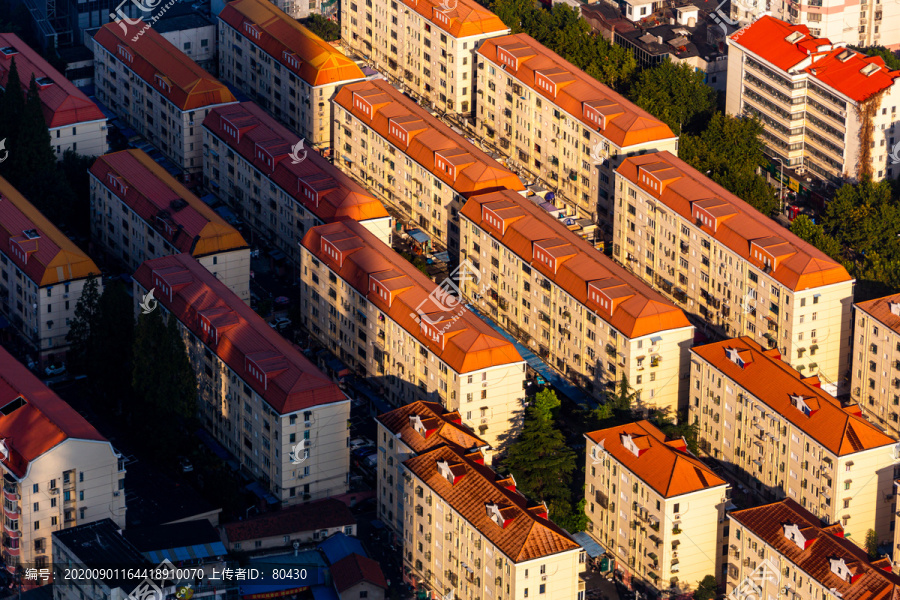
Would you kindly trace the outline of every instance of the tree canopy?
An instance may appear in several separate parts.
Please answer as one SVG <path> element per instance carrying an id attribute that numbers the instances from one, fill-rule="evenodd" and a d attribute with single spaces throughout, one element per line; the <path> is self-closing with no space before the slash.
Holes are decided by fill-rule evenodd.
<path id="1" fill-rule="evenodd" d="M 331 20 L 319 14 L 312 14 L 302 22 L 304 26 L 327 42 L 336 41 L 340 39 L 340 25 L 336 22 Z"/>
<path id="2" fill-rule="evenodd" d="M 716 92 L 706 84 L 704 74 L 685 63 L 676 64 L 667 60 L 654 67 L 640 71 L 630 89 L 629 96 L 632 101 L 664 122 L 678 135 L 683 131 L 703 131 L 706 123 L 714 111 L 716 103 Z"/>

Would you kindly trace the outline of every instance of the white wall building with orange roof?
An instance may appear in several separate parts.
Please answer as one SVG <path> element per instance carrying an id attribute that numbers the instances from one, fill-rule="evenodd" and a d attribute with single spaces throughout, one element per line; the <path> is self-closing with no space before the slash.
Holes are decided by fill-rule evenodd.
<path id="1" fill-rule="evenodd" d="M 827 391 L 835 395 L 848 391 L 849 341 L 854 282 L 843 266 L 666 151 L 626 159 L 617 171 L 617 198 L 613 256 L 628 269 L 689 312 L 700 316 L 714 332 L 727 336 L 750 335 L 760 343 L 777 348 L 786 361 L 807 375 L 819 374 Z"/>
<path id="2" fill-rule="evenodd" d="M 781 160 L 786 167 L 840 185 L 843 179 L 856 180 L 868 173 L 875 181 L 897 177 L 900 169 L 891 159 L 894 146 L 900 137 L 897 108 L 900 102 L 899 72 L 888 69 L 880 57 L 868 57 L 847 48 L 835 38 L 816 37 L 806 25 L 795 25 L 767 16 L 731 35 L 727 41 L 729 47 L 726 113 L 759 117 L 764 129 L 762 137 L 768 154 Z M 879 13 L 884 6 L 895 12 L 892 25 L 898 33 L 895 43 L 900 43 L 900 2 L 887 2 L 875 5 Z"/>
<path id="3" fill-rule="evenodd" d="M 614 171 L 626 156 L 656 150 L 668 150 L 677 154 L 678 139 L 666 125 L 622 96 L 585 73 L 526 34 L 520 33 L 490 40 L 481 46 L 476 56 L 478 63 L 477 109 L 475 116 L 478 129 L 514 163 L 521 166 L 577 211 L 577 215 L 597 221 L 604 229 L 608 240 L 613 231 Z"/>
<path id="4" fill-rule="evenodd" d="M 327 149 L 331 144 L 332 98 L 339 87 L 349 82 L 365 79 L 365 75 L 356 63 L 267 0 L 237 0 L 227 3 L 219 16 L 219 72 L 223 79 L 249 94 L 261 105 L 317 149 Z"/>
<path id="5" fill-rule="evenodd" d="M 695 588 L 706 575 L 716 575 L 721 568 L 720 528 L 729 500 L 729 485 L 687 450 L 684 438 L 670 439 L 650 422 L 643 421 L 586 433 L 585 494 L 586 510 L 589 520 L 588 533 L 616 558 L 622 570 L 652 582 L 660 590 L 677 589 L 683 592 Z"/>
<path id="6" fill-rule="evenodd" d="M 469 196 L 499 189 L 524 190 L 524 185 L 518 177 L 430 114 L 385 81 L 381 80 L 346 85 L 334 98 L 334 164 L 366 183 L 369 189 L 378 190 L 389 201 L 400 206 L 418 228 L 447 248 L 454 261 L 459 251 L 459 212 Z"/>
<path id="7" fill-rule="evenodd" d="M 92 259 L 74 244 L 8 182 L 0 176 L 0 311 L 38 354 L 38 363 L 63 362 L 68 346 L 66 337 L 85 284 L 91 276 L 97 276 L 99 291 L 103 291 L 99 268 Z"/>
<path id="8" fill-rule="evenodd" d="M 480 452 L 465 453 L 450 446 L 440 446 L 408 459 L 402 465 L 405 500 L 406 530 L 403 544 L 405 581 L 424 589 L 432 599 L 451 597 L 465 599 L 504 600 L 522 598 L 583 600 L 585 583 L 579 576 L 585 569 L 585 552 L 567 532 L 549 520 L 546 505 L 531 503 L 517 491 L 513 477 L 503 478 L 484 465 L 484 458 Z"/>
<path id="9" fill-rule="evenodd" d="M 765 350 L 750 338 L 743 337 L 692 348 L 690 417 L 698 425 L 701 449 L 734 472 L 752 491 L 774 499 L 790 498 L 827 523 L 840 523 L 849 538 L 861 546 L 868 530 L 873 529 L 881 542 L 892 542 L 894 481 L 900 474 L 895 440 L 861 417 L 859 407 L 853 406 L 843 408 L 838 400 L 821 390 L 816 376 L 805 377 L 783 361 L 776 350 Z"/>
<path id="10" fill-rule="evenodd" d="M 361 223 L 387 245 L 391 244 L 393 219 L 382 203 L 367 190 L 311 148 L 305 148 L 293 158 L 293 146 L 299 141 L 297 136 L 251 101 L 212 110 L 203 124 L 205 149 L 204 162 L 204 178 L 211 190 L 241 216 L 256 234 L 270 241 L 294 263 L 299 263 L 300 255 L 299 243 L 309 229 L 322 224 L 349 218 Z"/>
<path id="11" fill-rule="evenodd" d="M 426 276 L 353 220 L 313 228 L 302 241 L 302 282 L 304 325 L 334 353 L 355 367 L 379 387 L 385 400 L 395 407 L 417 400 L 430 400 L 460 414 L 462 421 L 490 445 L 489 458 L 500 448 L 500 441 L 519 430 L 523 419 L 525 363 L 512 344 L 457 301 L 445 299 L 435 284 Z"/>
<path id="12" fill-rule="evenodd" d="M 124 34 L 118 24 L 114 22 L 103 26 L 94 35 L 92 47 L 95 62 L 94 81 L 97 98 L 116 113 L 130 127 L 142 135 L 176 165 L 190 174 L 202 171 L 202 122 L 212 107 L 237 102 L 228 88 L 205 71 L 147 24 L 144 33 L 134 41 L 132 33 Z"/>
<path id="13" fill-rule="evenodd" d="M 502 326 L 514 333 L 546 361 L 595 397 L 603 398 L 624 376 L 635 391 L 640 407 L 668 408 L 673 418 L 686 406 L 689 351 L 695 331 L 683 311 L 572 232 L 531 201 L 509 190 L 471 197 L 460 213 L 462 236 L 461 260 L 468 259 L 481 273 L 480 281 L 465 281 L 462 287 L 463 294 Z"/>
<path id="14" fill-rule="evenodd" d="M 163 169 L 142 150 L 126 150 L 99 157 L 89 171 L 91 198 L 91 228 L 93 240 L 116 260 L 123 262 L 132 273 L 146 260 L 177 253 L 189 253 L 246 303 L 250 304 L 250 248 L 239 232 Z"/>
<path id="15" fill-rule="evenodd" d="M 468 116 L 474 109 L 474 98 L 477 82 L 475 52 L 486 39 L 509 33 L 509 28 L 494 14 L 474 0 L 357 0 L 341 0 L 341 41 L 374 64 L 377 68 L 440 112 Z"/>
<path id="16" fill-rule="evenodd" d="M 851 398 L 856 401 L 867 419 L 895 438 L 900 438 L 900 293 L 854 304 L 854 318 L 851 367 Z"/>

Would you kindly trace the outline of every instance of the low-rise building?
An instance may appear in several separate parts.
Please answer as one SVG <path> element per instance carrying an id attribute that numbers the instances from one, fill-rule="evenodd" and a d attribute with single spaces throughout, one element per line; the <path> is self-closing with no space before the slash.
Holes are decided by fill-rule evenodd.
<path id="1" fill-rule="evenodd" d="M 95 276 L 101 293 L 100 268 L 49 220 L 4 179 L 0 176 L 0 310 L 8 319 L 12 325 L 37 352 L 39 363 L 62 362 L 68 347 L 66 337 L 85 284 L 91 276 Z"/>
<path id="2" fill-rule="evenodd" d="M 107 152 L 107 120 L 102 111 L 87 96 L 14 33 L 0 33 L 0 88 L 6 89 L 11 65 L 15 62 L 24 95 L 27 94 L 33 76 L 37 85 L 43 113 L 50 135 L 50 142 L 57 159 L 61 161 L 64 151 L 71 150 L 85 156 L 96 156 Z M 15 148 L 6 150 L 15 152 Z"/>
<path id="3" fill-rule="evenodd" d="M 206 71 L 214 75 L 217 71 L 217 32 L 216 22 L 187 3 L 177 3 L 160 14 L 158 20 L 152 25 L 161 35 Z"/>
<path id="4" fill-rule="evenodd" d="M 219 65 L 221 77 L 252 96 L 259 104 L 295 130 L 315 148 L 323 149 L 331 146 L 332 98 L 339 86 L 366 78 L 359 66 L 338 49 L 322 39 L 268 0 L 235 0 L 226 4 L 219 16 Z"/>
<path id="5" fill-rule="evenodd" d="M 432 598 L 455 596 L 489 598 L 578 598 L 584 594 L 584 582 L 579 576 L 585 569 L 585 553 L 567 532 L 548 519 L 547 506 L 531 503 L 516 490 L 515 479 L 501 477 L 485 465 L 481 453 L 463 454 L 449 446 L 441 446 L 403 461 L 406 532 L 403 543 L 405 580 L 429 592 Z"/>
<path id="6" fill-rule="evenodd" d="M 405 520 L 404 511 L 406 507 L 401 489 L 402 465 L 403 461 L 442 445 L 449 445 L 467 453 L 476 451 L 487 452 L 489 448 L 488 444 L 462 423 L 462 418 L 459 411 L 448 411 L 440 403 L 416 401 L 378 416 L 376 420 L 377 427 L 376 440 L 380 451 L 378 455 L 377 474 L 378 481 L 377 492 L 379 518 L 400 538 L 404 538 Z"/>
<path id="7" fill-rule="evenodd" d="M 33 568 L 51 568 L 52 556 L 51 535 L 62 529 L 110 518 L 119 529 L 125 526 L 126 514 L 124 460 L 104 437 L 76 411 L 48 388 L 4 349 L 0 348 L 0 437 L 0 468 L 3 474 L 3 520 L 2 553 L 3 565 L 14 574 L 18 566 Z"/>
<path id="8" fill-rule="evenodd" d="M 651 423 L 645 420 L 634 423 L 586 433 L 585 494 L 586 510 L 589 520 L 588 533 L 616 557 L 623 570 L 650 581 L 660 590 L 670 589 L 682 592 L 694 589 L 705 576 L 720 572 L 720 527 L 728 501 L 729 485 L 696 457 L 689 453 L 684 438 L 670 439 Z"/>
<path id="9" fill-rule="evenodd" d="M 583 217 L 591 218 L 603 225 L 607 240 L 612 233 L 614 189 L 614 170 L 627 155 L 656 150 L 677 151 L 678 139 L 668 126 L 547 48 L 525 33 L 487 40 L 477 51 L 478 107 L 475 118 L 479 131 L 508 158 L 537 178 Z"/>
<path id="10" fill-rule="evenodd" d="M 473 197 L 464 205 L 460 219 L 462 234 L 461 262 L 467 259 L 480 276 L 460 282 L 464 296 L 532 348 L 538 355 L 598 399 L 625 377 L 635 392 L 635 400 L 643 407 L 669 408 L 673 417 L 686 405 L 689 352 L 695 330 L 681 310 L 589 244 L 532 202 L 513 192 L 503 191 Z"/>
<path id="11" fill-rule="evenodd" d="M 469 196 L 499 189 L 524 190 L 524 185 L 518 177 L 430 114 L 411 99 L 383 80 L 345 85 L 334 98 L 334 163 L 349 173 L 365 181 L 366 185 L 394 204 L 398 204 L 415 225 L 446 248 L 455 260 L 459 250 L 459 212 Z"/>
<path id="12" fill-rule="evenodd" d="M 749 593 L 758 598 L 776 597 L 791 600 L 822 598 L 893 598 L 900 592 L 900 577 L 891 572 L 891 559 L 885 556 L 873 561 L 865 551 L 847 540 L 839 524 L 823 525 L 817 517 L 791 499 L 786 499 L 781 502 L 730 512 L 728 516 L 728 538 L 723 550 L 728 552 L 726 590 L 740 597 Z"/>
<path id="13" fill-rule="evenodd" d="M 95 62 L 95 91 L 98 99 L 112 110 L 130 127 L 142 135 L 177 166 L 190 174 L 202 170 L 202 121 L 213 107 L 236 102 L 235 97 L 227 87 L 201 68 L 185 54 L 149 25 L 135 41 L 131 34 L 124 34 L 121 28 L 114 22 L 105 25 L 96 32 L 92 42 Z"/>
<path id="14" fill-rule="evenodd" d="M 188 254 L 178 254 L 145 261 L 134 275 L 136 313 L 141 310 L 136 304 L 152 288 L 163 316 L 172 315 L 177 321 L 199 384 L 198 414 L 205 428 L 283 505 L 335 496 L 347 492 L 349 485 L 349 429 L 350 401 L 339 388 L 220 281 Z"/>
<path id="15" fill-rule="evenodd" d="M 126 150 L 99 157 L 89 171 L 91 196 L 91 228 L 93 241 L 133 272 L 146 260 L 177 253 L 189 253 L 219 279 L 244 302 L 250 303 L 250 248 L 239 232 L 168 173 L 141 150 Z"/>
<path id="16" fill-rule="evenodd" d="M 360 222 L 387 245 L 391 244 L 393 219 L 382 204 L 371 193 L 313 149 L 293 149 L 300 139 L 251 101 L 212 110 L 204 122 L 204 180 L 210 189 L 240 215 L 258 236 L 269 241 L 295 263 L 299 263 L 299 243 L 309 229 L 322 224 L 348 219 Z"/>
<path id="17" fill-rule="evenodd" d="M 890 503 L 894 493 L 896 453 L 896 441 L 862 418 L 858 406 L 842 407 L 838 400 L 821 390 L 817 377 L 805 377 L 782 360 L 776 349 L 766 350 L 747 336 L 692 348 L 690 419 L 699 426 L 700 449 L 737 475 L 744 484 L 758 494 L 775 499 L 791 498 L 827 523 L 841 523 L 846 536 L 859 545 L 864 544 L 867 531 L 874 530 L 880 541 L 892 543 L 893 510 Z"/>
<path id="18" fill-rule="evenodd" d="M 848 391 L 849 341 L 854 280 L 840 264 L 666 151 L 628 158 L 617 171 L 617 200 L 613 255 L 620 263 L 689 312 L 699 316 L 717 334 L 727 336 L 747 335 L 768 346 L 778 348 L 784 359 L 803 373 L 820 375 L 829 392 L 835 395 Z"/>
<path id="19" fill-rule="evenodd" d="M 459 411 L 463 421 L 496 450 L 501 440 L 519 430 L 523 419 L 525 363 L 512 344 L 466 308 L 454 297 L 450 298 L 425 275 L 353 220 L 313 228 L 302 241 L 302 288 L 304 325 L 338 356 L 383 390 L 383 398 L 394 407 L 416 400 L 435 400 L 452 411 Z"/>
<path id="20" fill-rule="evenodd" d="M 474 0 L 380 0 L 361 2 L 354 0 L 341 0 L 341 42 L 374 64 L 378 69 L 422 100 L 424 104 L 441 112 L 463 116 L 471 115 L 475 107 L 476 73 L 475 52 L 484 41 L 493 37 L 508 34 L 510 30 L 499 17 Z"/>
<path id="21" fill-rule="evenodd" d="M 894 438 L 900 438 L 900 368 L 900 293 L 854 304 L 854 319 L 851 367 L 851 398 L 858 403 L 863 415 L 871 422 Z"/>
<path id="22" fill-rule="evenodd" d="M 340 600 L 358 600 L 364 598 L 371 600 L 384 600 L 387 594 L 388 584 L 378 562 L 360 554 L 353 553 L 331 565 L 331 573 L 334 586 Z"/>

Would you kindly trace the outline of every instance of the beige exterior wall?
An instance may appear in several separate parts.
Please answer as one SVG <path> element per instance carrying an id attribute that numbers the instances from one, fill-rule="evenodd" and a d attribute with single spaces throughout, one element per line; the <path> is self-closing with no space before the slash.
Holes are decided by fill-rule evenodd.
<path id="1" fill-rule="evenodd" d="M 57 160 L 62 160 L 63 155 L 67 150 L 71 150 L 79 154 L 89 156 L 97 156 L 107 153 L 109 148 L 107 141 L 107 120 L 105 118 L 96 121 L 84 122 L 49 129 L 51 141 L 51 146 L 57 156 Z"/>
<path id="2" fill-rule="evenodd" d="M 216 26 L 213 22 L 208 25 L 161 33 L 162 36 L 206 71 L 215 74 L 217 57 L 217 45 Z"/>
<path id="3" fill-rule="evenodd" d="M 385 594 L 385 589 L 372 584 L 367 581 L 363 581 L 350 587 L 338 595 L 341 600 L 358 600 L 362 598 L 369 600 L 384 600 Z"/>
<path id="4" fill-rule="evenodd" d="M 671 408 L 673 418 L 686 401 L 686 381 L 690 347 L 694 333 L 692 327 L 664 331 L 637 338 L 628 338 L 553 282 L 534 270 L 517 255 L 495 240 L 492 235 L 465 217 L 461 217 L 462 239 L 461 257 L 474 261 L 481 272 L 481 281 L 464 281 L 462 291 L 466 298 L 505 328 L 529 336 L 531 348 L 542 358 L 599 399 L 625 375 L 644 407 Z M 487 288 L 497 293 L 499 299 L 493 300 Z"/>
<path id="5" fill-rule="evenodd" d="M 378 483 L 376 492 L 377 498 L 379 519 L 402 537 L 404 532 L 405 517 L 404 512 L 404 483 L 402 477 L 402 462 L 415 455 L 411 448 L 389 430 L 381 422 L 376 421 L 377 428 L 376 439 L 379 448 L 385 451 L 378 453 L 377 474 Z"/>
<path id="6" fill-rule="evenodd" d="M 765 347 L 777 347 L 787 362 L 807 376 L 818 375 L 823 379 L 823 389 L 834 395 L 850 387 L 846 375 L 848 361 L 853 281 L 796 291 L 786 287 L 696 225 L 619 174 L 618 179 L 613 255 L 620 263 L 683 309 L 701 317 L 713 330 L 730 337 L 749 335 Z M 772 235 L 779 235 L 776 227 Z"/>
<path id="7" fill-rule="evenodd" d="M 614 556 L 623 569 L 646 580 L 655 581 L 659 589 L 666 589 L 675 584 L 682 590 L 694 589 L 706 575 L 715 575 L 721 571 L 720 528 L 728 501 L 729 486 L 725 484 L 686 494 L 664 497 L 600 446 L 587 438 L 585 473 L 586 513 L 589 519 L 588 533 Z"/>
<path id="8" fill-rule="evenodd" d="M 856 401 L 867 419 L 894 438 L 900 438 L 900 372 L 900 334 L 858 307 L 854 307 L 854 324 L 851 378 L 851 398 Z"/>

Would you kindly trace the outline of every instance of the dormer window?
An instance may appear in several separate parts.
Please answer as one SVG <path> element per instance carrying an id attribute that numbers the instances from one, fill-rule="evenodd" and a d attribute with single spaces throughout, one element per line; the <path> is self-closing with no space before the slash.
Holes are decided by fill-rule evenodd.
<path id="1" fill-rule="evenodd" d="M 44 88 L 54 84 L 54 82 L 51 78 L 47 77 L 41 77 L 36 79 L 36 83 L 40 88 Z"/>
<path id="2" fill-rule="evenodd" d="M 155 75 L 155 82 L 160 89 L 167 93 L 171 91 L 171 86 L 167 78 L 159 74 Z"/>
<path id="3" fill-rule="evenodd" d="M 495 524 L 501 527 L 505 527 L 505 521 L 502 515 L 499 505 L 495 503 L 488 503 L 485 505 L 487 514 Z"/>
<path id="4" fill-rule="evenodd" d="M 284 64 L 296 70 L 300 70 L 300 61 L 298 57 L 295 53 L 285 50 L 282 56 Z"/>
<path id="5" fill-rule="evenodd" d="M 632 453 L 635 457 L 639 457 L 647 449 L 640 449 L 636 441 L 631 434 L 623 433 L 620 438 L 622 444 L 625 449 Z"/>
<path id="6" fill-rule="evenodd" d="M 409 418 L 410 426 L 418 433 L 424 438 L 428 438 L 435 430 L 433 429 L 429 430 L 425 425 L 422 420 L 421 416 L 417 415 L 411 415 Z"/>
<path id="7" fill-rule="evenodd" d="M 802 412 L 808 417 L 811 415 L 812 410 L 806 402 L 803 396 L 791 394 L 790 396 L 791 404 L 796 408 Z"/>
<path id="8" fill-rule="evenodd" d="M 120 56 L 128 62 L 130 63 L 133 62 L 133 56 L 131 52 L 123 45 L 119 45 L 117 49 Z"/>
<path id="9" fill-rule="evenodd" d="M 833 573 L 845 581 L 850 582 L 853 575 L 844 558 L 837 559 L 829 559 L 831 571 Z"/>
<path id="10" fill-rule="evenodd" d="M 108 173 L 108 179 L 109 187 L 119 195 L 123 197 L 126 193 L 128 188 L 124 183 L 121 178 L 112 173 Z"/>
<path id="11" fill-rule="evenodd" d="M 223 132 L 227 134 L 233 138 L 236 142 L 240 141 L 239 129 L 224 117 L 220 117 L 220 126 Z"/>
<path id="12" fill-rule="evenodd" d="M 735 348 L 726 348 L 726 353 L 729 360 L 740 367 L 741 369 L 745 368 L 745 364 L 739 355 L 739 351 Z"/>
<path id="13" fill-rule="evenodd" d="M 896 316 L 900 316 L 900 302 L 889 302 L 889 308 L 891 313 Z"/>
<path id="14" fill-rule="evenodd" d="M 3 57 L 8 57 L 13 55 L 18 54 L 18 52 L 15 48 L 11 46 L 7 46 L 7 47 L 0 48 L 0 52 L 5 56 Z"/>
<path id="15" fill-rule="evenodd" d="M 452 485 L 459 481 L 463 474 L 456 474 L 450 464 L 445 460 L 441 459 L 437 461 L 437 466 L 441 476 L 445 478 Z"/>
<path id="16" fill-rule="evenodd" d="M 244 26 L 245 33 L 250 37 L 255 40 L 259 40 L 261 36 L 261 32 L 259 28 L 254 24 L 245 21 Z"/>
<path id="17" fill-rule="evenodd" d="M 800 550 L 804 550 L 807 544 L 807 540 L 800 530 L 799 526 L 796 524 L 792 524 L 788 523 L 783 526 L 784 536 L 795 544 Z"/>

